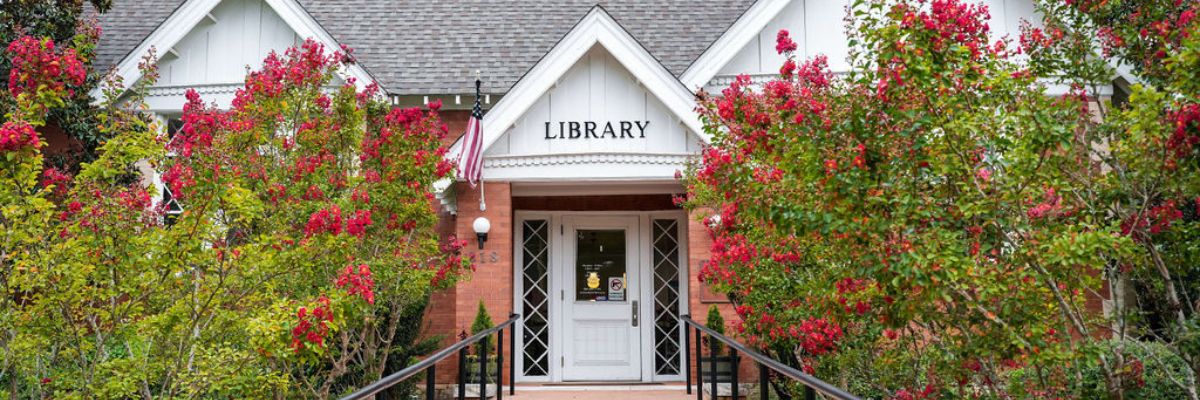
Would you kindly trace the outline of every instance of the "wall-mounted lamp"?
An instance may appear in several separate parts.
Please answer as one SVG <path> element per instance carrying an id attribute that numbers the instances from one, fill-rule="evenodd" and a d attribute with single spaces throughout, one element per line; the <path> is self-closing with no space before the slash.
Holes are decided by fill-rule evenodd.
<path id="1" fill-rule="evenodd" d="M 484 244 L 487 240 L 488 233 L 490 229 L 490 221 L 484 217 L 477 217 L 473 223 L 473 229 L 477 236 L 478 245 L 480 250 L 484 249 Z"/>

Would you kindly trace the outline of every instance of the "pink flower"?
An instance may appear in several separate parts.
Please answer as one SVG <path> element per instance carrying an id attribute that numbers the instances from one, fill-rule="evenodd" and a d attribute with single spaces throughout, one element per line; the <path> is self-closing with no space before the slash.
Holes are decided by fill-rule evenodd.
<path id="1" fill-rule="evenodd" d="M 0 152 L 8 152 L 17 151 L 29 147 L 37 147 L 40 143 L 40 139 L 34 128 L 29 124 L 23 121 L 15 120 L 13 121 L 8 121 L 0 125 Z"/>
<path id="2" fill-rule="evenodd" d="M 1038 219 L 1055 215 L 1061 210 L 1061 197 L 1057 195 L 1053 188 L 1047 188 L 1043 196 L 1043 201 L 1033 207 L 1027 211 L 1027 216 L 1031 219 Z"/>
<path id="3" fill-rule="evenodd" d="M 790 38 L 789 32 L 785 29 L 778 31 L 776 41 L 777 39 L 776 51 L 780 54 L 790 53 L 796 51 L 798 47 L 796 43 Z"/>
<path id="4" fill-rule="evenodd" d="M 985 168 L 981 168 L 976 172 L 976 176 L 982 181 L 985 182 L 989 182 L 992 175 L 992 173 L 989 169 Z"/>
<path id="5" fill-rule="evenodd" d="M 783 64 L 780 69 L 780 74 L 782 78 L 786 80 L 791 78 L 795 72 L 797 67 L 796 63 L 793 59 L 789 58 Z"/>
<path id="6" fill-rule="evenodd" d="M 369 267 L 365 264 L 361 264 L 357 266 L 349 265 L 345 267 L 339 276 L 335 281 L 335 286 L 339 288 L 347 288 L 347 294 L 359 296 L 370 304 L 374 304 L 374 297 L 373 290 L 374 284 Z"/>
<path id="7" fill-rule="evenodd" d="M 347 221 L 346 228 L 346 232 L 350 235 L 361 238 L 365 233 L 367 227 L 373 224 L 371 217 L 371 210 L 356 210 L 354 216 Z"/>
<path id="8" fill-rule="evenodd" d="M 342 214 L 340 208 L 335 205 L 327 209 L 320 210 L 312 214 L 305 228 L 305 236 L 310 237 L 322 233 L 328 233 L 334 235 L 340 234 L 342 230 Z"/>

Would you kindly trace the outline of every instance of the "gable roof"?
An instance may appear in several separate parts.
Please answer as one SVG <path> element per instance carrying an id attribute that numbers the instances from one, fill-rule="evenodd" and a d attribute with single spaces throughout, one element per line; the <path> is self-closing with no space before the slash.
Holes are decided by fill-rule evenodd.
<path id="1" fill-rule="evenodd" d="M 296 0 L 333 39 L 354 49 L 356 58 L 389 93 L 405 95 L 469 93 L 473 91 L 474 70 L 482 70 L 485 94 L 504 94 L 595 5 L 601 5 L 676 78 L 746 11 L 755 0 L 604 0 L 455 0 Z M 98 53 L 97 66 L 117 64 L 183 4 L 186 0 L 114 0 L 112 9 L 99 17 L 103 32 Z"/>
<path id="2" fill-rule="evenodd" d="M 556 85 L 561 78 L 595 46 L 603 47 L 652 95 L 677 117 L 683 125 L 707 142 L 694 107 L 694 95 L 676 76 L 650 54 L 604 7 L 596 5 L 573 26 L 570 31 L 535 64 L 489 112 L 483 120 L 483 152 L 487 151 L 496 141 L 506 134 L 515 122 L 524 115 L 535 102 Z M 447 154 L 452 155 L 460 154 L 461 138 Z"/>
<path id="3" fill-rule="evenodd" d="M 152 49 L 157 49 L 160 57 L 194 30 L 198 23 L 205 18 L 212 18 L 211 12 L 223 0 L 188 0 L 178 5 L 142 39 L 138 40 L 136 45 L 117 60 L 114 67 L 117 74 L 123 78 L 122 84 L 128 89 L 139 78 L 141 73 L 139 66 L 142 57 Z M 298 36 L 313 39 L 330 49 L 340 49 L 340 44 L 295 0 L 263 0 Z M 360 64 L 352 64 L 337 72 L 344 77 L 354 77 L 356 84 L 360 87 L 376 81 Z M 120 52 L 110 51 L 103 53 L 98 52 L 98 58 L 103 54 L 120 54 Z M 98 98 L 101 88 L 93 89 L 93 95 Z M 110 64 L 99 58 L 100 65 Z M 101 47 L 104 42 L 102 27 Z"/>

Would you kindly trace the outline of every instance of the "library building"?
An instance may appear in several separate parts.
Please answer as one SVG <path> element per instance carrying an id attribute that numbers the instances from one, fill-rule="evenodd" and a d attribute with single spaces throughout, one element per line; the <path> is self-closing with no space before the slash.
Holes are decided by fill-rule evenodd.
<path id="1" fill-rule="evenodd" d="M 246 74 L 268 54 L 313 39 L 332 49 L 352 47 L 357 62 L 344 70 L 340 79 L 378 85 L 395 106 L 408 107 L 439 101 L 450 132 L 451 155 L 459 154 L 476 99 L 476 78 L 480 78 L 482 184 L 448 180 L 434 187 L 444 234 L 466 239 L 477 270 L 454 288 L 434 293 L 423 328 L 431 335 L 445 335 L 447 345 L 469 328 L 481 301 L 492 316 L 521 315 L 515 327 L 515 352 L 505 354 L 501 367 L 506 385 L 511 371 L 516 383 L 624 382 L 629 383 L 684 382 L 686 343 L 679 315 L 694 314 L 699 321 L 713 304 L 731 321 L 738 319 L 727 299 L 705 287 L 697 277 L 712 244 L 701 212 L 688 212 L 676 205 L 673 198 L 685 192 L 676 177 L 709 141 L 695 109 L 699 92 L 717 95 L 740 74 L 759 84 L 774 76 L 785 59 L 774 50 L 776 33 L 785 28 L 798 44 L 798 58 L 825 54 L 835 74 L 850 69 L 844 21 L 849 0 L 703 0 L 676 2 L 569 0 L 563 1 L 317 0 L 115 0 L 112 9 L 99 17 L 103 30 L 96 66 L 110 65 L 131 85 L 138 77 L 138 61 L 153 48 L 160 57 L 160 78 L 147 95 L 148 109 L 168 127 L 181 115 L 187 89 L 196 89 L 204 100 L 227 108 Z M 993 35 L 1017 37 L 1019 20 L 1034 13 L 1030 0 L 989 0 Z M 457 370 L 438 366 L 438 382 L 453 383 Z M 758 379 L 749 361 L 742 364 L 748 382 Z"/>

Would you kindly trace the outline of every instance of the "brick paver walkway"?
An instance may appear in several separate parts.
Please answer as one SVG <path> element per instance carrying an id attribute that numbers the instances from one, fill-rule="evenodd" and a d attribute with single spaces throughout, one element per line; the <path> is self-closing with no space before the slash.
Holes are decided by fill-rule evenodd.
<path id="1" fill-rule="evenodd" d="M 620 386 L 601 385 L 589 386 L 531 386 L 519 385 L 516 389 L 516 396 L 510 397 L 505 392 L 505 399 L 522 400 L 662 400 L 684 400 L 695 399 L 695 395 L 687 395 L 685 387 L 681 384 L 672 384 L 668 385 L 642 385 Z"/>

